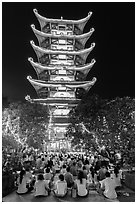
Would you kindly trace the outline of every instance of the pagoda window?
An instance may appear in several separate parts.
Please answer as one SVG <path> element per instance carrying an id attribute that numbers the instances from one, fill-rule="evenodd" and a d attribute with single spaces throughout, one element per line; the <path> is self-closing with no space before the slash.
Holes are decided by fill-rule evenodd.
<path id="1" fill-rule="evenodd" d="M 60 59 L 64 59 L 62 60 L 66 59 L 66 55 L 58 55 L 59 60 Z"/>
<path id="2" fill-rule="evenodd" d="M 64 75 L 66 75 L 66 70 L 59 70 L 59 74 Z"/>
<path id="3" fill-rule="evenodd" d="M 52 40 L 51 38 L 51 43 L 54 44 L 58 44 L 58 38 L 53 38 Z"/>
<path id="4" fill-rule="evenodd" d="M 66 26 L 64 25 L 60 25 L 58 26 L 59 30 L 61 30 L 65 31 L 66 30 Z"/>
<path id="5" fill-rule="evenodd" d="M 62 45 L 65 45 L 66 44 L 66 40 L 60 39 L 59 39 L 58 43 Z"/>
<path id="6" fill-rule="evenodd" d="M 57 30 L 58 28 L 58 24 L 54 23 L 51 24 L 51 29 L 53 29 Z"/>
<path id="7" fill-rule="evenodd" d="M 61 91 L 66 91 L 66 87 L 58 87 L 58 90 Z"/>
<path id="8" fill-rule="evenodd" d="M 51 55 L 51 59 L 56 59 L 57 60 L 58 59 L 58 55 Z"/>

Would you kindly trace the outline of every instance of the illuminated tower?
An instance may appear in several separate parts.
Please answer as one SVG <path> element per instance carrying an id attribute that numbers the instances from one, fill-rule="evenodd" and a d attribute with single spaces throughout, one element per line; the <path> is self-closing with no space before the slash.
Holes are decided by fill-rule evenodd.
<path id="1" fill-rule="evenodd" d="M 81 99 L 84 93 L 88 91 L 94 84 L 96 80 L 95 76 L 91 81 L 85 81 L 86 76 L 94 64 L 96 59 L 92 59 L 90 63 L 86 64 L 86 60 L 89 54 L 93 49 L 96 43 L 92 43 L 90 47 L 85 49 L 85 45 L 87 41 L 90 37 L 94 31 L 94 27 L 87 33 L 83 34 L 83 30 L 87 22 L 90 18 L 93 12 L 89 12 L 88 16 L 80 20 L 66 20 L 61 17 L 61 19 L 52 19 L 46 18 L 41 16 L 35 8 L 34 12 L 40 24 L 41 31 L 37 30 L 34 25 L 31 25 L 32 29 L 38 40 L 38 46 L 32 41 L 30 42 L 37 56 L 38 62 L 34 62 L 33 58 L 28 58 L 29 61 L 34 68 L 37 74 L 37 79 L 32 79 L 29 75 L 27 78 L 37 92 L 38 98 L 32 100 L 29 95 L 25 98 L 31 102 L 43 103 L 43 105 L 47 105 L 49 110 L 49 126 L 48 130 L 49 138 L 49 144 L 48 144 L 51 149 L 56 149 L 64 147 L 69 148 L 69 143 L 64 137 L 65 132 L 68 125 L 68 114 L 72 107 L 76 106 Z"/>

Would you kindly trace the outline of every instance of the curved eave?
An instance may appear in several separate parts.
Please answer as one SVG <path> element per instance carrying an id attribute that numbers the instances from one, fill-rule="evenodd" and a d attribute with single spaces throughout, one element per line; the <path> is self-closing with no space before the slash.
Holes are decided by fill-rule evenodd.
<path id="1" fill-rule="evenodd" d="M 28 76 L 27 78 L 32 85 L 35 89 L 37 91 L 43 87 L 49 88 L 56 87 L 60 87 L 64 86 L 70 88 L 82 88 L 86 90 L 89 90 L 90 87 L 93 86 L 97 79 L 95 77 L 91 80 L 93 81 L 86 81 L 82 82 L 74 81 L 76 82 L 71 82 L 71 85 L 70 82 L 51 82 L 51 83 L 49 82 L 47 83 L 44 81 L 32 79 L 32 77 Z"/>
<path id="2" fill-rule="evenodd" d="M 70 85 L 66 85 L 66 87 L 71 88 L 82 88 L 86 90 L 87 92 L 91 87 L 91 85 L 92 87 L 95 83 L 97 79 L 94 77 L 93 77 L 92 81 L 88 82 L 85 81 L 85 84 L 77 85 L 78 86 Z"/>
<path id="3" fill-rule="evenodd" d="M 40 74 L 42 72 L 46 70 L 60 70 L 60 66 L 43 66 L 39 63 L 34 62 L 33 60 L 34 59 L 30 57 L 29 59 L 28 57 L 28 60 L 34 68 L 36 71 L 37 72 Z M 95 59 L 92 59 L 91 63 L 89 63 L 81 67 L 68 66 L 64 67 L 64 69 L 74 71 L 79 71 L 85 74 L 87 74 L 91 68 L 92 68 L 96 61 Z"/>
<path id="4" fill-rule="evenodd" d="M 62 35 L 57 35 L 50 33 L 45 33 L 36 29 L 35 26 L 36 25 L 31 25 L 31 27 L 39 42 L 39 44 L 46 38 L 52 38 L 67 39 L 75 39 L 81 42 L 83 46 L 84 44 L 85 46 L 85 44 L 90 37 L 93 33 L 95 30 L 94 28 L 91 28 L 89 32 L 84 34 L 78 35 L 66 35 L 60 34 Z"/>
<path id="5" fill-rule="evenodd" d="M 68 55 L 77 55 L 81 56 L 83 60 L 87 60 L 86 59 L 89 54 L 93 49 L 95 47 L 95 43 L 92 43 L 90 48 L 85 49 L 78 51 L 74 51 L 58 50 L 53 50 L 45 49 L 35 45 L 34 41 L 30 41 L 30 43 L 34 50 L 38 58 L 39 58 L 44 54 L 50 54 L 48 55 L 52 54 L 55 55 L 53 54 L 57 55 L 55 54 Z"/>
<path id="6" fill-rule="evenodd" d="M 41 16 L 38 12 L 37 9 L 33 9 L 33 11 L 39 22 L 42 29 L 47 23 L 51 23 L 66 24 L 70 24 L 77 25 L 80 29 L 81 30 L 83 31 L 84 27 L 85 26 L 87 22 L 90 18 L 92 14 L 92 12 L 89 12 L 87 17 L 84 18 L 79 20 L 66 20 L 61 17 L 61 19 L 52 19 Z"/>

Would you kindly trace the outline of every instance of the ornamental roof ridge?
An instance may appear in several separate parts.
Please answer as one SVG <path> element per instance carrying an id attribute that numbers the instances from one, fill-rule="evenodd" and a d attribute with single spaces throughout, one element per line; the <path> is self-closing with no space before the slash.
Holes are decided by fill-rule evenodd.
<path id="1" fill-rule="evenodd" d="M 84 23 L 84 22 L 89 20 L 92 14 L 91 10 L 88 14 L 88 16 L 82 19 L 78 20 L 69 20 L 63 19 L 63 17 L 60 18 L 62 19 L 56 19 L 48 18 L 44 17 L 39 14 L 37 9 L 33 9 L 33 11 L 37 18 L 47 22 L 60 23 L 69 23 L 76 24 L 80 24 Z"/>
<path id="2" fill-rule="evenodd" d="M 34 24 L 32 24 L 31 27 L 35 35 L 38 35 L 44 37 L 52 37 L 56 38 L 69 39 L 77 39 L 81 38 L 79 39 L 85 38 L 91 35 L 92 35 L 95 30 L 94 28 L 91 28 L 89 32 L 83 34 L 77 35 L 65 35 L 62 33 L 58 35 L 50 33 L 45 33 L 36 29 Z"/>
<path id="3" fill-rule="evenodd" d="M 95 46 L 95 43 L 94 42 L 90 44 L 92 45 L 88 48 L 76 51 L 72 51 L 62 50 L 51 50 L 40 47 L 35 45 L 34 41 L 32 40 L 31 39 L 30 43 L 34 49 L 35 50 L 36 50 L 43 53 L 48 54 L 61 54 L 76 55 L 81 55 L 86 53 L 92 51 Z"/>

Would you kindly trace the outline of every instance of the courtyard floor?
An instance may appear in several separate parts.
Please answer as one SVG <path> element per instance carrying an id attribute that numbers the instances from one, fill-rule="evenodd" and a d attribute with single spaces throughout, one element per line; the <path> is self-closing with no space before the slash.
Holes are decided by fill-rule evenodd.
<path id="1" fill-rule="evenodd" d="M 63 198 L 58 198 L 54 196 L 53 192 L 51 192 L 50 196 L 46 197 L 36 198 L 34 196 L 34 192 L 29 193 L 25 195 L 20 195 L 16 194 L 16 191 L 15 191 L 8 195 L 4 197 L 3 197 L 2 201 L 5 202 L 135 202 L 135 192 L 130 189 L 126 187 L 123 187 L 123 189 L 119 191 L 118 196 L 119 197 L 115 200 L 112 200 L 104 198 L 103 196 L 98 194 L 95 190 L 90 190 L 88 197 L 82 198 L 72 198 L 70 192 Z"/>

